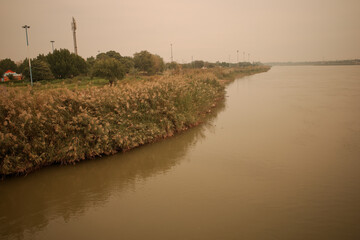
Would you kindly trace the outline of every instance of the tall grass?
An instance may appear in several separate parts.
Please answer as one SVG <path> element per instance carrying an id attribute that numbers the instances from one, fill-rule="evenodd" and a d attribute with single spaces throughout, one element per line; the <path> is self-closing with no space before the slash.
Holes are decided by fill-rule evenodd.
<path id="1" fill-rule="evenodd" d="M 73 91 L 67 89 L 32 92 L 30 88 L 26 91 L 10 88 L 1 88 L 0 101 L 0 174 L 4 175 L 27 172 L 43 166 L 55 163 L 70 164 L 85 159 L 127 150 L 166 137 L 195 125 L 201 120 L 201 114 L 209 109 L 216 99 L 221 98 L 224 88 L 214 79 L 205 78 L 193 79 L 187 79 L 177 77 L 163 78 L 155 82 L 149 81 L 134 85 L 121 85 L 116 87 L 88 88 L 83 90 Z"/>
<path id="2" fill-rule="evenodd" d="M 138 146 L 171 136 L 201 122 L 204 115 L 220 99 L 224 97 L 224 87 L 219 81 L 220 72 L 210 71 L 189 72 L 177 75 L 159 77 L 155 80 L 150 79 L 117 85 L 112 87 L 90 87 L 79 90 L 70 90 L 65 88 L 42 91 L 37 91 L 29 87 L 27 90 L 7 87 L 0 87 L 0 175 L 23 174 L 46 165 L 55 164 L 72 164 L 82 160 L 129 150 Z"/>

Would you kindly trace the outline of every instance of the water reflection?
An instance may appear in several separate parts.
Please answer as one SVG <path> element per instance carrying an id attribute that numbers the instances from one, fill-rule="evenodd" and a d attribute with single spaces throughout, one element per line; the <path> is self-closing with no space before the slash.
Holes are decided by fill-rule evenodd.
<path id="1" fill-rule="evenodd" d="M 0 239 L 22 239 L 27 234 L 31 235 L 47 227 L 48 223 L 54 219 L 63 218 L 66 223 L 72 218 L 84 214 L 90 209 L 105 204 L 112 195 L 134 190 L 139 182 L 160 174 L 165 174 L 180 163 L 186 153 L 195 143 L 204 138 L 204 131 L 212 127 L 212 120 L 216 118 L 217 114 L 223 110 L 226 105 L 222 101 L 207 118 L 207 123 L 164 141 L 142 147 L 126 153 L 84 162 L 73 166 L 53 166 L 33 173 L 25 177 L 13 178 L 0 182 L 0 194 L 1 198 L 0 205 Z"/>

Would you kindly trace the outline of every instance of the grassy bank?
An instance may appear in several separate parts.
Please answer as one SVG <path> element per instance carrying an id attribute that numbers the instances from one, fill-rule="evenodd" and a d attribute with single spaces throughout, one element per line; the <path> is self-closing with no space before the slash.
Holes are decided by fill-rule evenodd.
<path id="1" fill-rule="evenodd" d="M 0 175 L 24 174 L 41 167 L 52 164 L 71 164 L 81 160 L 128 150 L 147 143 L 171 136 L 176 133 L 198 124 L 204 116 L 224 95 L 224 83 L 240 75 L 247 75 L 268 70 L 262 66 L 244 69 L 226 69 L 192 70 L 173 75 L 158 76 L 154 79 L 145 79 L 133 81 L 124 81 L 113 87 L 87 87 L 82 89 L 72 90 L 66 88 L 48 89 L 44 91 L 36 91 L 36 87 L 32 89 L 9 87 L 0 87 Z"/>

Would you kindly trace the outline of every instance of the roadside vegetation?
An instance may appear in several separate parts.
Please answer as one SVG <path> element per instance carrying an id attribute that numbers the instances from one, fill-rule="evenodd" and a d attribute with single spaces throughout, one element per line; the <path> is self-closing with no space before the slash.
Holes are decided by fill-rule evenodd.
<path id="1" fill-rule="evenodd" d="M 69 78 L 70 74 L 57 73 L 46 80 L 38 80 L 33 87 L 28 86 L 28 82 L 14 82 L 0 85 L 0 176 L 24 174 L 47 165 L 56 164 L 73 164 L 82 160 L 129 150 L 139 146 L 172 136 L 202 122 L 206 113 L 210 111 L 224 95 L 224 84 L 236 77 L 266 71 L 270 68 L 263 66 L 247 66 L 228 68 L 217 66 L 209 68 L 192 68 L 175 63 L 165 64 L 161 58 L 146 51 L 135 54 L 134 59 L 124 57 L 113 51 L 100 54 L 95 58 L 86 60 L 87 71 L 91 70 L 88 76 L 82 75 L 82 71 L 68 69 L 64 63 L 62 68 L 79 73 L 76 77 Z M 38 59 L 40 68 L 48 73 L 52 66 L 44 60 Z M 83 61 L 74 58 L 74 62 L 79 61 L 79 66 L 83 67 Z"/>

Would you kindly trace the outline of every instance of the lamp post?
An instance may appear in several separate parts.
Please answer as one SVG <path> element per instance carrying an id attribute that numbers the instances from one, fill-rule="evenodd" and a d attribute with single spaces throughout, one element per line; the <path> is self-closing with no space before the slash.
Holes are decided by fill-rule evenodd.
<path id="1" fill-rule="evenodd" d="M 50 41 L 52 44 L 52 50 L 54 53 L 54 42 L 56 42 L 52 40 Z"/>
<path id="2" fill-rule="evenodd" d="M 30 78 L 31 82 L 31 86 L 33 86 L 32 72 L 31 67 L 31 63 L 29 51 L 29 43 L 28 38 L 27 29 L 31 27 L 27 25 L 25 25 L 21 27 L 24 28 L 26 32 L 26 39 L 27 49 L 29 64 Z"/>
<path id="3" fill-rule="evenodd" d="M 172 43 L 170 44 L 171 48 L 171 62 L 173 62 L 173 56 Z"/>

